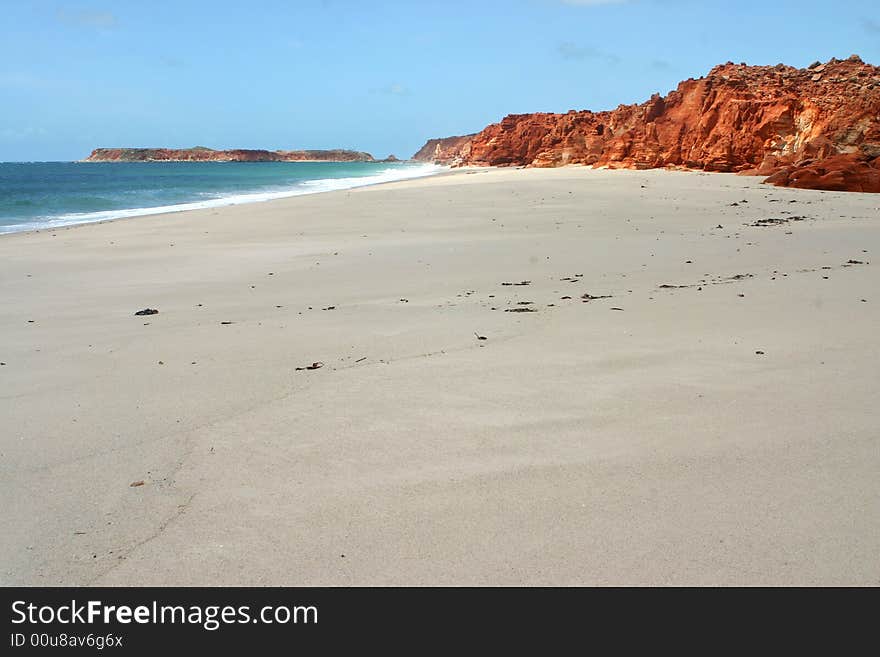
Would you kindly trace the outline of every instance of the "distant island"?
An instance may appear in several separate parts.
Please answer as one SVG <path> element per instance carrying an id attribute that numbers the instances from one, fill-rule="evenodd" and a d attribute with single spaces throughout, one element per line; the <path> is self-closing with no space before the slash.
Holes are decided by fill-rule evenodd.
<path id="1" fill-rule="evenodd" d="M 198 146 L 193 148 L 181 149 L 155 148 L 98 148 L 92 151 L 90 155 L 82 161 L 89 162 L 200 162 L 208 161 L 225 162 L 305 162 L 309 161 L 330 162 L 373 162 L 377 161 L 370 153 L 342 149 L 324 150 L 280 150 L 242 149 L 216 150 L 206 147 Z M 393 155 L 386 159 L 378 161 L 398 161 Z"/>

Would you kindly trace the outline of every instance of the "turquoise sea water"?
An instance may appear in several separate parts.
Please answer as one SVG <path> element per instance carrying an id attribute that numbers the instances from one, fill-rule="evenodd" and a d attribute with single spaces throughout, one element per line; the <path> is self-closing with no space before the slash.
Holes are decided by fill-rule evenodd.
<path id="1" fill-rule="evenodd" d="M 417 163 L 363 163 L 299 162 L 293 163 L 187 162 L 117 163 L 44 162 L 40 163 L 0 163 L 0 233 L 21 231 L 173 211 L 268 200 L 276 198 L 348 188 L 433 174 L 439 171 L 439 167 Z"/>

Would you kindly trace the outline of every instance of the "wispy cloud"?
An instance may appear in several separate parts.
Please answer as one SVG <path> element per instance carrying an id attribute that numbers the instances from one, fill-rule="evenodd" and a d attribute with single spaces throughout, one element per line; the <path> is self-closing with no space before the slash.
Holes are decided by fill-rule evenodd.
<path id="1" fill-rule="evenodd" d="M 100 10 L 83 10 L 74 12 L 70 12 L 60 9 L 56 13 L 57 20 L 65 24 L 73 26 L 97 29 L 114 29 L 118 24 L 118 20 L 112 12 Z"/>
<path id="2" fill-rule="evenodd" d="M 559 53 L 564 59 L 573 60 L 600 59 L 605 60 L 608 64 L 615 65 L 620 62 L 620 58 L 616 55 L 604 52 L 594 47 L 587 45 L 579 45 L 572 42 L 563 42 L 558 45 L 557 49 Z"/>
<path id="3" fill-rule="evenodd" d="M 171 68 L 182 68 L 186 66 L 186 63 L 182 60 L 172 56 L 162 55 L 164 56 L 160 56 L 159 61 L 165 66 Z"/>
<path id="4" fill-rule="evenodd" d="M 24 127 L 20 128 L 6 128 L 0 129 L 0 140 L 7 141 L 17 141 L 43 137 L 48 136 L 48 131 L 41 127 Z"/>
<path id="5" fill-rule="evenodd" d="M 410 89 L 405 85 L 397 83 L 393 83 L 379 88 L 370 89 L 370 93 L 398 96 L 407 96 L 411 95 Z"/>
<path id="6" fill-rule="evenodd" d="M 45 90 L 56 89 L 67 86 L 65 82 L 41 77 L 25 72 L 8 72 L 6 73 L 0 73 L 0 88 L 22 89 L 33 90 Z"/>
<path id="7" fill-rule="evenodd" d="M 574 6 L 593 6 L 617 4 L 622 4 L 630 1 L 628 0 L 559 0 L 564 4 Z"/>
<path id="8" fill-rule="evenodd" d="M 865 30 L 874 33 L 880 33 L 880 23 L 874 20 L 867 18 L 862 18 L 862 25 Z"/>

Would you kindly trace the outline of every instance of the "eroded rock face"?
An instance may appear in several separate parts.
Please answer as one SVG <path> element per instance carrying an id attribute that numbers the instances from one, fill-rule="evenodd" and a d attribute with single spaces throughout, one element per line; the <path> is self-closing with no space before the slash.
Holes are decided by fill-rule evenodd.
<path id="1" fill-rule="evenodd" d="M 879 191 L 876 175 L 880 153 L 880 69 L 853 56 L 843 61 L 833 60 L 801 70 L 786 66 L 751 66 L 729 63 L 715 67 L 705 78 L 686 80 L 664 98 L 658 95 L 639 105 L 622 105 L 613 111 L 510 115 L 468 139 L 459 137 L 443 145 L 444 140 L 432 140 L 417 156 L 428 148 L 436 160 L 457 164 L 549 167 L 572 164 L 642 169 L 666 166 L 770 176 L 772 184 L 853 191 Z"/>
<path id="2" fill-rule="evenodd" d="M 861 153 L 833 155 L 821 160 L 807 160 L 793 166 L 784 166 L 764 181 L 778 186 L 835 191 L 847 191 L 880 193 L 880 158 L 870 158 Z"/>
<path id="3" fill-rule="evenodd" d="M 413 156 L 413 160 L 455 165 L 462 165 L 470 154 L 469 145 L 475 134 L 458 136 L 428 140 L 424 146 Z"/>
<path id="4" fill-rule="evenodd" d="M 143 148 L 97 148 L 83 161 L 94 162 L 110 162 L 114 161 L 139 162 L 166 161 L 218 161 L 263 162 L 330 161 L 334 162 L 375 161 L 369 153 L 346 150 L 324 150 L 276 151 L 245 149 L 217 150 L 201 147 L 185 149 Z"/>

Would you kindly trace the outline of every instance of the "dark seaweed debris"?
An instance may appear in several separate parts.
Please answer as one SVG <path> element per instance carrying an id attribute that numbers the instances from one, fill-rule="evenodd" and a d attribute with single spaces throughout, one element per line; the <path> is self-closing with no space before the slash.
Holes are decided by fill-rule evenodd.
<path id="1" fill-rule="evenodd" d="M 758 220 L 749 225 L 755 227 L 766 227 L 785 224 L 794 221 L 803 221 L 807 217 L 799 216 L 791 216 L 793 217 L 781 218 L 767 218 Z"/>

